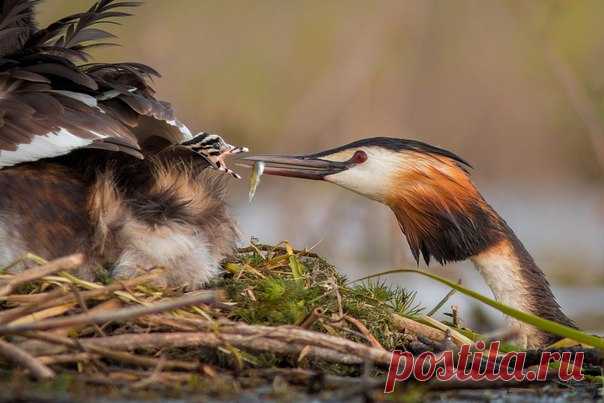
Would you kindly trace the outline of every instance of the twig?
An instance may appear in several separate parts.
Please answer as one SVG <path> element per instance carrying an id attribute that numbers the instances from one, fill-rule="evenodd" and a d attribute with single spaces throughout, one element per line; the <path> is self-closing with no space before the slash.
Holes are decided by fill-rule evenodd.
<path id="1" fill-rule="evenodd" d="M 35 378 L 40 380 L 53 378 L 56 374 L 51 369 L 42 363 L 35 357 L 31 355 L 27 352 L 12 344 L 0 339 L 0 354 L 11 361 L 28 369 Z"/>
<path id="2" fill-rule="evenodd" d="M 36 357 L 40 362 L 46 365 L 61 364 L 66 364 L 80 362 L 85 362 L 100 358 L 100 355 L 83 352 L 84 353 L 72 353 L 42 356 Z"/>
<path id="3" fill-rule="evenodd" d="M 205 291 L 192 295 L 188 295 L 183 297 L 154 304 L 147 306 L 139 306 L 131 307 L 109 312 L 103 312 L 95 314 L 86 313 L 63 318 L 56 318 L 20 325 L 8 325 L 0 326 L 0 335 L 13 334 L 17 334 L 31 331 L 44 330 L 75 326 L 83 324 L 102 324 L 106 322 L 118 322 L 146 315 L 169 311 L 188 306 L 212 302 L 220 298 L 220 292 L 216 291 Z"/>
<path id="4" fill-rule="evenodd" d="M 82 309 L 86 314 L 90 314 L 90 311 L 85 301 L 81 295 L 81 294 L 75 285 L 71 285 L 71 289 L 73 294 L 74 294 L 76 300 Z M 94 327 L 100 336 L 106 336 L 106 335 L 103 331 L 98 324 L 93 324 Z"/>
<path id="5" fill-rule="evenodd" d="M 336 351 L 343 353 L 356 355 L 364 359 L 379 363 L 389 363 L 391 356 L 388 352 L 351 341 L 342 337 L 334 336 L 303 329 L 293 326 L 274 326 L 248 325 L 244 323 L 223 320 L 218 322 L 221 334 L 230 333 L 234 333 L 248 335 L 259 335 L 277 339 L 315 346 Z M 187 323 L 196 324 L 201 328 L 211 328 L 207 321 L 199 321 L 182 319 Z"/>
<path id="6" fill-rule="evenodd" d="M 340 321 L 344 319 L 344 316 L 342 298 L 341 294 L 339 291 L 339 287 L 335 278 L 331 277 L 329 280 L 329 284 L 332 286 L 336 297 L 338 308 L 338 316 L 337 321 Z"/>
<path id="7" fill-rule="evenodd" d="M 150 385 L 159 380 L 159 376 L 164 368 L 165 360 L 166 362 L 165 358 L 162 354 L 157 362 L 157 364 L 148 378 L 141 380 L 132 385 L 132 389 L 140 389 Z"/>
<path id="8" fill-rule="evenodd" d="M 442 300 L 440 300 L 434 308 L 428 313 L 427 312 L 427 316 L 432 316 L 436 313 L 437 313 L 440 308 L 456 293 L 456 289 L 451 289 L 445 296 Z M 461 279 L 458 279 L 458 284 L 461 285 Z"/>
<path id="9" fill-rule="evenodd" d="M 61 287 L 59 287 L 47 292 L 42 292 L 34 294 L 13 294 L 6 296 L 2 297 L 2 300 L 10 304 L 17 305 L 22 305 L 36 303 L 42 300 L 46 301 L 50 299 L 59 297 L 68 293 L 69 292 Z M 49 298 L 52 293 L 53 297 Z M 5 310 L 10 312 L 12 310 Z"/>
<path id="10" fill-rule="evenodd" d="M 310 329 L 315 322 L 320 319 L 324 312 L 322 308 L 318 307 L 317 307 L 312 310 L 310 314 L 309 314 L 300 322 L 299 326 L 304 329 Z"/>
<path id="11" fill-rule="evenodd" d="M 8 295 L 12 293 L 19 286 L 36 280 L 63 270 L 72 270 L 82 265 L 84 261 L 84 255 L 79 253 L 54 260 L 44 265 L 26 270 L 12 278 L 0 291 L 0 297 Z"/>
<path id="12" fill-rule="evenodd" d="M 357 364 L 367 360 L 382 364 L 389 364 L 391 354 L 386 351 L 371 347 L 339 337 L 327 335 L 290 326 L 257 326 L 230 322 L 219 327 L 219 337 L 213 332 L 131 334 L 89 339 L 80 339 L 82 345 L 87 346 L 94 345 L 119 350 L 139 348 L 152 348 L 206 346 L 216 347 L 223 346 L 225 342 L 237 347 L 279 353 L 298 354 L 306 344 L 312 347 L 308 355 L 329 361 L 353 364 Z M 196 323 L 202 327 L 206 327 L 215 331 L 214 324 L 204 321 L 193 321 L 189 320 L 184 323 Z"/>
<path id="13" fill-rule="evenodd" d="M 122 301 L 114 297 L 103 302 L 93 307 L 93 308 L 87 311 L 91 314 L 96 314 L 104 311 L 109 312 L 114 311 L 123 307 Z M 71 327 L 67 327 L 59 329 L 56 329 L 52 332 L 55 334 L 66 336 L 73 332 L 77 332 L 89 324 L 82 324 L 77 326 Z M 98 333 L 102 336 L 106 336 L 103 331 L 103 326 L 96 324 L 92 326 L 94 326 Z M 104 324 L 107 325 L 108 323 Z"/>
<path id="14" fill-rule="evenodd" d="M 221 337 L 239 347 L 246 347 L 247 343 L 258 339 L 262 339 L 277 342 L 285 342 L 286 346 L 291 346 L 295 349 L 288 348 L 287 351 L 299 352 L 303 346 L 308 345 L 327 351 L 360 357 L 363 360 L 368 360 L 378 363 L 389 364 L 391 357 L 390 353 L 386 351 L 351 341 L 341 337 L 333 336 L 292 326 L 273 326 L 249 325 L 242 323 L 226 321 L 212 322 L 179 318 L 174 318 L 195 326 L 200 329 L 218 331 Z M 109 338 L 90 339 L 96 342 L 104 339 L 109 340 Z M 151 335 L 139 335 L 142 336 L 155 336 L 162 333 L 155 333 Z M 128 339 L 119 339 L 113 338 L 114 341 L 119 340 L 123 342 Z M 190 339 L 188 340 L 199 340 L 201 336 Z M 177 336 L 187 340 L 186 336 Z M 216 330 L 216 322 L 220 326 Z M 169 339 L 169 335 L 164 336 Z M 359 359 L 354 361 L 358 363 Z"/>
<path id="15" fill-rule="evenodd" d="M 344 315 L 344 319 L 353 324 L 367 339 L 373 347 L 381 349 L 386 351 L 380 343 L 367 328 L 361 321 L 353 317 L 348 315 Z"/>
<path id="16" fill-rule="evenodd" d="M 47 344 L 42 344 L 37 340 L 27 340 L 21 343 L 20 342 L 20 347 L 35 355 L 48 354 L 54 354 L 54 351 L 49 351 Z M 116 298 L 112 298 L 97 305 L 90 310 L 91 313 L 96 313 L 104 311 L 113 310 L 121 307 L 122 305 L 120 300 Z M 67 327 L 54 330 L 52 334 L 58 336 L 66 336 L 71 332 L 76 332 L 83 327 L 87 326 L 87 324 L 83 324 L 75 327 Z"/>
<path id="17" fill-rule="evenodd" d="M 13 320 L 36 311 L 71 302 L 75 297 L 67 291 L 62 289 L 58 289 L 45 294 L 40 299 L 32 301 L 29 305 L 8 310 L 0 314 L 0 324 L 4 324 L 13 321 Z M 85 301 L 95 298 L 99 298 L 114 292 L 132 287 L 149 282 L 158 276 L 159 272 L 153 272 L 148 274 L 128 280 L 115 283 L 111 285 L 88 291 L 80 292 L 80 296 Z"/>
<path id="18" fill-rule="evenodd" d="M 460 327 L 461 320 L 460 322 L 459 307 L 456 305 L 452 305 L 451 308 L 452 319 L 452 323 L 453 327 L 458 328 Z"/>
<path id="19" fill-rule="evenodd" d="M 180 320 L 181 318 L 168 317 L 167 315 L 163 314 L 157 314 L 155 315 L 148 315 L 137 319 L 138 324 L 139 323 L 147 326 L 151 325 L 169 327 L 173 330 L 182 331 L 182 332 L 189 331 L 194 331 L 199 329 L 196 326 L 184 323 Z"/>
<path id="20" fill-rule="evenodd" d="M 215 333 L 207 332 L 191 332 L 181 333 L 167 332 L 165 333 L 135 334 L 129 334 L 97 338 L 81 339 L 82 344 L 93 351 L 99 348 L 115 350 L 129 350 L 139 348 L 154 348 L 158 349 L 165 348 L 173 348 L 201 346 L 206 347 L 222 347 L 227 343 L 236 347 L 282 354 L 290 354 L 295 355 L 300 353 L 305 346 L 298 339 L 294 344 L 293 340 L 282 341 L 269 336 L 233 334 L 220 334 L 219 338 Z M 328 361 L 349 364 L 359 364 L 364 361 L 352 351 L 348 353 L 337 351 L 332 349 L 315 346 L 310 346 L 306 353 L 310 356 Z M 387 360 L 380 356 L 380 363 L 389 363 L 389 354 Z M 361 347 L 369 348 L 369 347 L 358 344 Z"/>
<path id="21" fill-rule="evenodd" d="M 60 345 L 71 348 L 79 348 L 83 347 L 87 351 L 83 354 L 87 354 L 88 360 L 92 359 L 97 355 L 102 356 L 117 361 L 134 365 L 149 367 L 154 367 L 158 366 L 159 360 L 153 358 L 136 355 L 121 351 L 112 350 L 87 342 L 97 340 L 93 338 L 80 340 L 73 340 L 67 337 L 44 332 L 37 332 L 33 333 L 27 333 L 23 336 L 51 343 Z M 199 362 L 192 362 L 176 360 L 168 360 L 164 359 L 163 367 L 169 369 L 178 369 L 192 371 L 199 370 Z"/>
<path id="22" fill-rule="evenodd" d="M 241 254 L 244 253 L 248 253 L 262 251 L 271 253 L 277 251 L 284 254 L 287 254 L 287 248 L 283 247 L 260 244 L 253 244 L 255 245 L 237 249 L 237 253 Z M 294 254 L 296 255 L 314 258 L 321 258 L 320 256 L 312 252 L 305 250 L 304 251 L 298 250 L 293 250 Z"/>

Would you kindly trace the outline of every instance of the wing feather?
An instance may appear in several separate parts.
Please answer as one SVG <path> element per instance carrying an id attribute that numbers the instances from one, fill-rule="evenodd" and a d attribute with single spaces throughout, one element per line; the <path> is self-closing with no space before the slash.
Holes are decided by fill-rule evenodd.
<path id="1" fill-rule="evenodd" d="M 153 137 L 163 138 L 170 144 L 176 144 L 192 138 L 190 130 L 177 120 L 169 103 L 157 100 L 149 83 L 152 77 L 159 77 L 159 73 L 151 67 L 136 62 L 80 64 L 89 58 L 87 51 L 95 46 L 104 46 L 114 35 L 97 27 L 101 23 L 112 23 L 111 19 L 130 16 L 123 8 L 139 6 L 141 2 L 108 0 L 97 0 L 87 11 L 67 16 L 41 29 L 36 28 L 33 19 L 33 8 L 39 0 L 0 0 L 0 168 L 43 158 L 52 158 L 82 147 L 124 152 L 140 158 L 145 142 Z"/>

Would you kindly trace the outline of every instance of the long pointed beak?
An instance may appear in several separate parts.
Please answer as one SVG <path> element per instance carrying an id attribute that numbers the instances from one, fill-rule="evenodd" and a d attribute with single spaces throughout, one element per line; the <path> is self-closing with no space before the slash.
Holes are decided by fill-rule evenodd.
<path id="1" fill-rule="evenodd" d="M 330 161 L 310 156 L 263 155 L 255 155 L 242 158 L 237 161 L 238 165 L 248 167 L 252 167 L 257 161 L 261 161 L 265 163 L 264 174 L 318 180 L 322 180 L 327 176 L 341 172 L 350 167 L 347 162 Z"/>

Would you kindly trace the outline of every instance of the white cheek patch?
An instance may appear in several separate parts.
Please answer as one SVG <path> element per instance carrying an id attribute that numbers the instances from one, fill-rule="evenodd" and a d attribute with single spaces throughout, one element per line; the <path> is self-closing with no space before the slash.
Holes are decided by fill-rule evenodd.
<path id="1" fill-rule="evenodd" d="M 392 190 L 391 188 L 401 167 L 401 159 L 399 155 L 389 150 L 378 148 L 359 148 L 366 152 L 368 157 L 366 161 L 336 174 L 325 176 L 326 180 L 369 198 L 380 202 L 384 202 L 387 196 Z M 352 149 L 324 158 L 336 161 L 345 161 L 351 158 L 354 153 L 358 149 Z"/>
<path id="2" fill-rule="evenodd" d="M 45 135 L 34 136 L 33 140 L 27 144 L 20 144 L 15 151 L 0 151 L 0 167 L 12 166 L 19 163 L 54 157 L 66 154 L 73 150 L 90 145 L 95 140 L 82 138 L 71 133 L 62 127 L 58 132 L 52 132 Z M 91 132 L 99 139 L 107 137 L 100 134 Z"/>

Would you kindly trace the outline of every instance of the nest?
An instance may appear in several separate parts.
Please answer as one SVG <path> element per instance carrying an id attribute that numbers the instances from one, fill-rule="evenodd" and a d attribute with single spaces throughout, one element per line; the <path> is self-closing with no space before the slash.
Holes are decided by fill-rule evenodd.
<path id="1" fill-rule="evenodd" d="M 232 260 L 224 263 L 225 275 L 201 291 L 189 292 L 177 289 L 162 289 L 154 286 L 155 280 L 162 276 L 162 268 L 155 268 L 127 281 L 88 282 L 70 274 L 82 264 L 82 255 L 74 255 L 47 262 L 31 255 L 14 263 L 35 266 L 17 274 L 0 273 L 0 367 L 6 376 L 24 382 L 24 371 L 30 378 L 57 384 L 72 391 L 79 386 L 89 395 L 91 387 L 117 387 L 121 391 L 160 391 L 176 394 L 197 392 L 212 395 L 231 393 L 270 384 L 272 394 L 298 384 L 306 390 L 338 389 L 345 392 L 371 390 L 383 384 L 393 350 L 447 349 L 472 341 L 473 333 L 438 322 L 423 314 L 409 291 L 379 282 L 351 283 L 320 257 L 307 251 L 296 251 L 286 244 L 277 246 L 253 245 L 240 249 Z"/>

